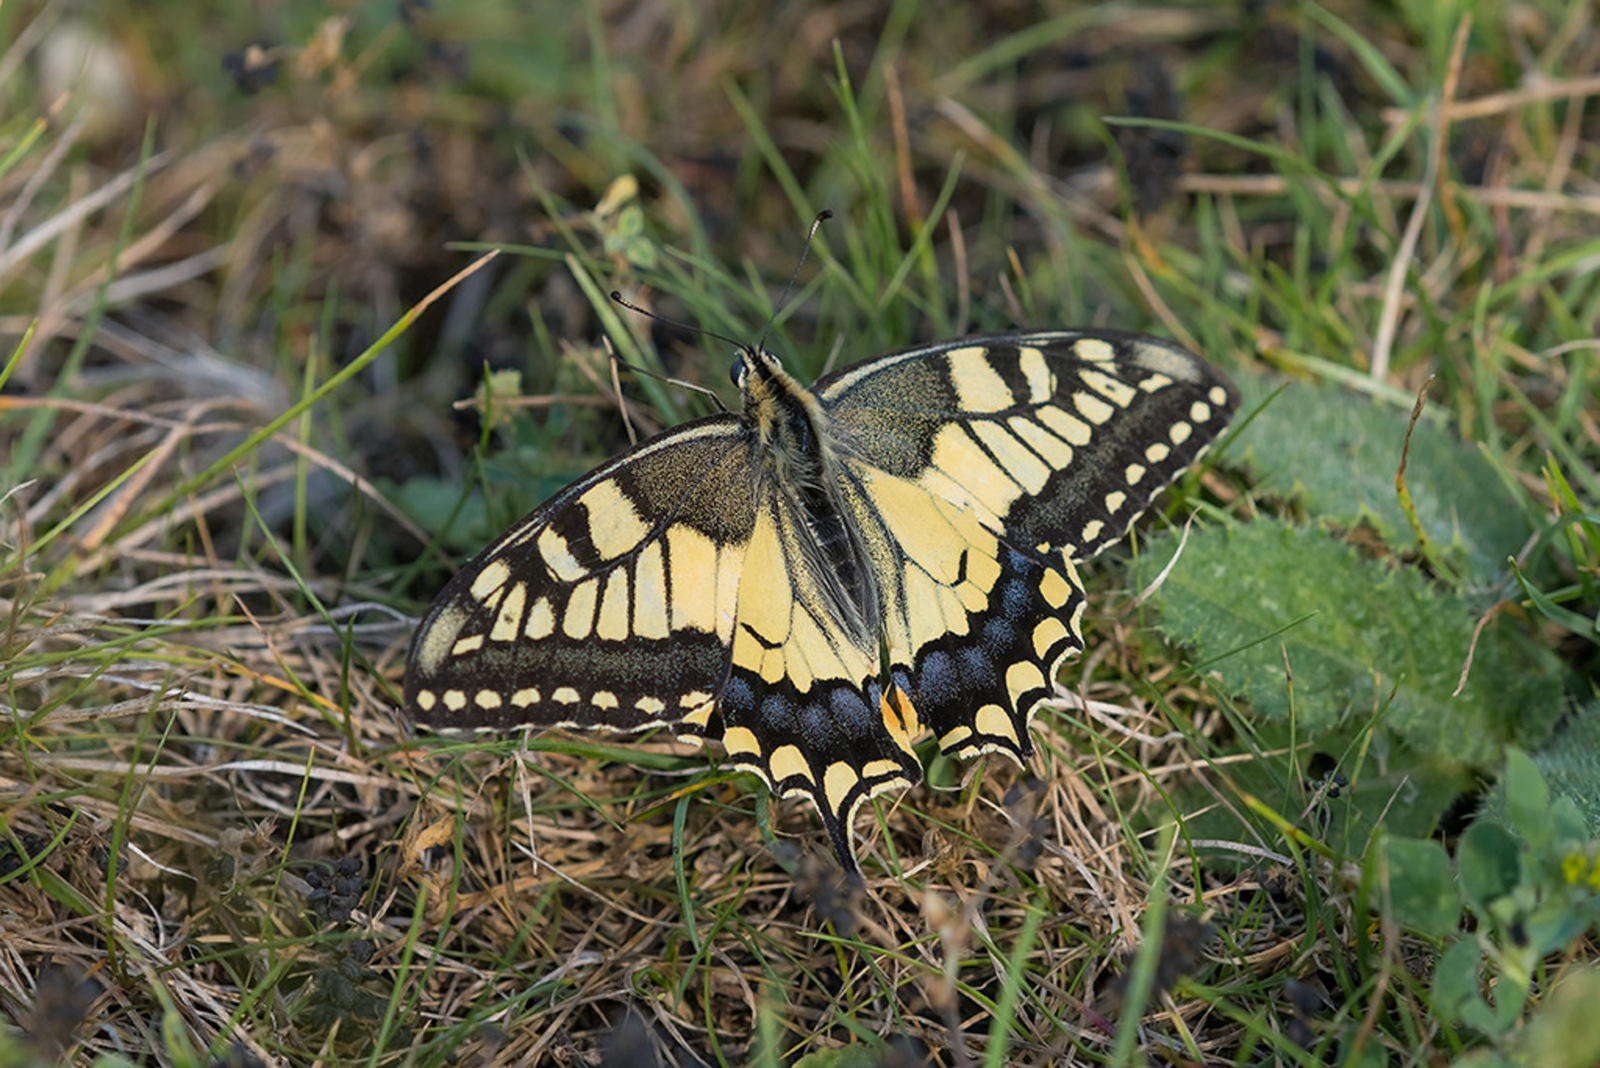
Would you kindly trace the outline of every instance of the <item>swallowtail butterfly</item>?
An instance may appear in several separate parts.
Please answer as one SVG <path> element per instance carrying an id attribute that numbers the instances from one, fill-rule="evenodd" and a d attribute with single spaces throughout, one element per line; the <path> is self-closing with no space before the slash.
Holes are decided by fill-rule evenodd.
<path id="1" fill-rule="evenodd" d="M 1080 650 L 1084 593 L 1075 565 L 1119 539 L 1156 495 L 1196 459 L 1229 421 L 1238 396 L 1221 374 L 1184 349 L 1152 337 L 1098 329 L 977 336 L 879 356 L 829 374 L 808 390 L 758 347 L 738 351 L 731 371 L 744 407 L 667 430 L 576 481 L 516 524 L 448 583 L 417 632 L 404 679 L 407 709 L 416 720 L 437 728 L 561 727 L 632 732 L 661 727 L 686 738 L 719 740 L 733 765 L 753 771 L 780 795 L 812 800 L 847 871 L 856 869 L 853 817 L 864 800 L 922 779 L 913 741 L 930 730 L 944 753 L 962 757 L 997 751 L 1023 763 L 1033 753 L 1028 723 L 1066 657 Z"/>

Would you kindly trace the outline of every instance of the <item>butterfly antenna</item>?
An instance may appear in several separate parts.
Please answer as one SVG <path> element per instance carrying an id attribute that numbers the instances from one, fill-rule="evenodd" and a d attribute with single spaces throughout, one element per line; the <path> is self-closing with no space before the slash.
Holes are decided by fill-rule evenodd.
<path id="1" fill-rule="evenodd" d="M 811 225 L 800 255 L 783 292 L 762 332 L 756 348 L 759 350 L 764 348 L 767 336 L 786 303 L 796 283 L 800 271 L 808 256 L 816 235 L 824 222 L 833 217 L 833 212 L 829 209 L 824 209 L 816 215 Z"/>
<path id="2" fill-rule="evenodd" d="M 667 376 L 655 371 L 628 363 L 615 353 L 608 342 L 606 347 L 614 366 L 625 368 L 629 371 L 709 396 L 722 413 L 728 410 L 719 395 L 712 389 L 695 383 Z M 712 330 L 694 326 L 653 312 L 629 301 L 617 291 L 612 291 L 609 297 L 620 305 L 649 318 L 693 332 L 708 335 L 728 343 L 739 349 L 745 349 L 745 345 Z"/>

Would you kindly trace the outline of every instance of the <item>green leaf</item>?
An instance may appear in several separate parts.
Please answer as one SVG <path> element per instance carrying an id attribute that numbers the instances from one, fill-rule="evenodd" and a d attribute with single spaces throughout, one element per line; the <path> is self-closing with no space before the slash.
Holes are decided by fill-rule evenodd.
<path id="1" fill-rule="evenodd" d="M 390 499 L 430 534 L 437 535 L 445 522 L 449 521 L 449 545 L 454 546 L 481 546 L 494 535 L 495 530 L 490 524 L 482 497 L 474 493 L 463 501 L 461 486 L 458 481 L 429 477 L 415 477 L 397 486 L 386 486 Z"/>
<path id="2" fill-rule="evenodd" d="M 1567 719 L 1544 747 L 1536 752 L 1532 760 L 1553 801 L 1541 819 L 1550 827 L 1549 841 L 1583 841 L 1600 837 L 1600 701 L 1593 700 Z M 1484 811 L 1521 831 L 1523 817 L 1513 817 L 1507 796 L 1509 774 L 1495 788 L 1485 802 Z"/>
<path id="3" fill-rule="evenodd" d="M 1526 988 L 1501 976 L 1494 988 L 1496 1002 L 1492 1007 L 1479 991 L 1480 952 L 1473 939 L 1464 938 L 1454 943 L 1436 964 L 1433 989 L 1435 1013 L 1442 1019 L 1459 1021 L 1486 1034 L 1497 1035 L 1509 1030 L 1526 999 Z"/>
<path id="4" fill-rule="evenodd" d="M 1219 673 L 1224 690 L 1247 697 L 1260 717 L 1285 721 L 1293 714 L 1297 732 L 1316 736 L 1342 725 L 1377 720 L 1422 754 L 1464 763 L 1496 763 L 1507 745 L 1538 746 L 1561 713 L 1562 666 L 1551 652 L 1533 642 L 1513 619 L 1498 615 L 1479 634 L 1467 685 L 1459 696 L 1452 695 L 1473 644 L 1474 618 L 1462 596 L 1440 591 L 1414 570 L 1384 568 L 1324 532 L 1300 529 L 1273 519 L 1241 526 L 1203 529 L 1190 536 L 1182 559 L 1154 595 L 1159 629 L 1173 640 L 1195 647 L 1203 669 Z M 1157 539 L 1132 567 L 1134 585 L 1151 584 L 1171 558 L 1177 539 Z"/>
<path id="5" fill-rule="evenodd" d="M 1545 956 L 1567 950 L 1591 925 L 1590 915 L 1572 907 L 1572 903 L 1562 895 L 1553 895 L 1543 901 L 1525 920 L 1523 930 L 1528 955 L 1536 961 Z"/>
<path id="6" fill-rule="evenodd" d="M 1495 1002 L 1491 1027 L 1483 1029 L 1498 1034 L 1507 1034 L 1514 1029 L 1527 1002 L 1530 986 L 1524 977 L 1511 978 L 1503 973 L 1493 992 Z"/>
<path id="7" fill-rule="evenodd" d="M 793 1068 L 872 1068 L 881 1063 L 880 1055 L 864 1045 L 852 1045 L 840 1049 L 819 1051 L 804 1056 L 794 1063 Z"/>
<path id="8" fill-rule="evenodd" d="M 1458 938 L 1434 965 L 1434 1015 L 1450 1022 L 1459 1022 L 1466 1007 L 1472 1004 L 1483 1004 L 1483 994 L 1478 993 L 1478 969 L 1483 963 L 1483 954 L 1478 952 L 1478 944 L 1471 938 Z"/>
<path id="9" fill-rule="evenodd" d="M 1387 837 L 1381 842 L 1389 873 L 1390 898 L 1396 918 L 1403 924 L 1424 935 L 1440 937 L 1456 932 L 1460 924 L 1462 901 L 1453 878 L 1448 854 L 1441 843 L 1432 840 L 1397 837 Z"/>
<path id="10" fill-rule="evenodd" d="M 1434 1014 L 1446 1021 L 1461 1021 L 1467 1007 L 1476 1004 L 1487 1010 L 1479 991 L 1480 952 L 1473 938 L 1461 938 L 1453 943 L 1439 960 L 1435 967 L 1432 993 Z"/>
<path id="11" fill-rule="evenodd" d="M 1507 751 L 1507 764 L 1503 781 L 1506 793 L 1508 818 L 1513 830 L 1520 834 L 1534 852 L 1540 852 L 1549 844 L 1552 830 L 1549 819 L 1550 799 L 1545 782 L 1533 760 L 1520 749 L 1512 748 Z"/>
<path id="12" fill-rule="evenodd" d="M 1482 915 L 1492 903 L 1509 894 L 1517 885 L 1521 873 L 1520 852 L 1517 842 L 1506 829 L 1494 821 L 1477 820 L 1464 831 L 1458 844 L 1457 857 L 1462 893 L 1474 909 Z"/>
<path id="13" fill-rule="evenodd" d="M 1299 499 L 1311 514 L 1346 528 L 1366 520 L 1390 546 L 1411 547 L 1415 541 L 1396 494 L 1395 480 L 1410 414 L 1340 389 L 1295 383 L 1283 389 L 1240 434 L 1232 454 L 1241 457 L 1261 490 Z M 1423 419 L 1412 435 L 1406 478 L 1419 521 L 1438 550 L 1464 567 L 1475 583 L 1485 585 L 1505 576 L 1508 556 L 1517 553 L 1532 532 L 1532 524 L 1491 462 L 1477 449 L 1464 446 L 1446 430 Z M 1265 398 L 1277 384 L 1245 376 L 1240 384 L 1246 407 Z"/>

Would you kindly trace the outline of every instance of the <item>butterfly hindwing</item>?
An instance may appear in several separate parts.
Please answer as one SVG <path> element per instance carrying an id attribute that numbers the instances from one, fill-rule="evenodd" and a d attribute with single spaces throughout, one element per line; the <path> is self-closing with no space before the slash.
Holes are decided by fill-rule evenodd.
<path id="1" fill-rule="evenodd" d="M 983 524 L 977 512 L 927 488 L 853 460 L 843 463 L 860 522 L 875 550 L 884 611 L 883 629 L 891 670 L 921 723 L 931 729 L 945 754 L 964 756 L 1000 750 L 1021 764 L 1033 751 L 1026 723 L 1032 707 L 1049 694 L 1060 661 L 1083 647 L 1079 627 L 1084 601 L 1076 571 L 1067 559 L 1019 549 Z"/>
<path id="2" fill-rule="evenodd" d="M 780 796 L 804 795 L 816 805 L 839 855 L 854 863 L 852 817 L 862 802 L 882 790 L 916 784 L 923 774 L 911 743 L 918 730 L 892 689 L 886 699 L 880 680 L 877 637 L 860 629 L 863 621 L 850 619 L 826 589 L 830 574 L 813 565 L 812 530 L 782 488 L 774 485 L 759 511 L 746 556 L 746 575 L 741 587 L 729 678 L 718 700 L 725 746 L 733 763 L 759 773 Z"/>

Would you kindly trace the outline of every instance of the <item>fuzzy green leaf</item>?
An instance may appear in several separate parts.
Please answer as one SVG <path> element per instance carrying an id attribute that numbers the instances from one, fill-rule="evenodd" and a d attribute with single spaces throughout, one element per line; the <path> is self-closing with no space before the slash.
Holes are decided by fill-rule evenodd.
<path id="1" fill-rule="evenodd" d="M 1479 975 L 1482 959 L 1477 946 L 1471 938 L 1462 938 L 1451 945 L 1435 966 L 1433 986 L 1433 1011 L 1440 1018 L 1447 1021 L 1460 1021 L 1468 1006 L 1484 1006 L 1479 989 Z"/>
<path id="2" fill-rule="evenodd" d="M 1259 489 L 1300 499 L 1309 512 L 1346 528 L 1367 520 L 1388 544 L 1411 548 L 1415 541 L 1396 494 L 1395 482 L 1409 415 L 1344 390 L 1295 383 L 1282 390 L 1243 430 L 1231 455 L 1242 458 Z M 1475 584 L 1484 585 L 1505 576 L 1508 557 L 1518 551 L 1533 531 L 1528 519 L 1489 460 L 1478 449 L 1464 445 L 1446 430 L 1425 420 L 1419 422 L 1412 437 L 1406 479 L 1420 523 L 1437 550 L 1463 569 Z M 1262 378 L 1244 378 L 1240 384 L 1247 408 L 1265 398 L 1275 386 Z"/>
<path id="3" fill-rule="evenodd" d="M 1462 902 L 1452 874 L 1449 857 L 1442 844 L 1432 840 L 1387 836 L 1383 841 L 1384 854 L 1388 864 L 1390 897 L 1396 917 L 1401 923 L 1425 935 L 1440 937 L 1453 933 L 1459 927 Z"/>
<path id="4" fill-rule="evenodd" d="M 1545 810 L 1542 819 L 1549 826 L 1552 841 L 1580 841 L 1600 837 L 1600 702 L 1591 701 L 1565 722 L 1555 736 L 1533 756 L 1533 761 L 1554 803 Z M 1525 817 L 1518 818 L 1508 802 L 1509 776 L 1498 784 L 1485 802 L 1485 811 L 1521 830 Z"/>
<path id="5" fill-rule="evenodd" d="M 1385 568 L 1324 533 L 1264 519 L 1244 526 L 1200 530 L 1190 537 L 1182 559 L 1155 595 L 1160 630 L 1173 640 L 1195 647 L 1203 668 L 1219 673 L 1225 690 L 1246 696 L 1261 717 L 1287 721 L 1292 712 L 1299 733 L 1316 736 L 1345 724 L 1376 719 L 1420 753 L 1463 763 L 1495 763 L 1507 745 L 1537 746 L 1547 736 L 1561 710 L 1561 667 L 1555 656 L 1522 633 L 1516 620 L 1498 616 L 1481 631 L 1466 688 L 1452 697 L 1472 643 L 1474 619 L 1462 597 L 1436 589 L 1416 570 Z M 1169 561 L 1177 539 L 1157 539 L 1133 566 L 1133 583 L 1148 585 Z"/>
<path id="6" fill-rule="evenodd" d="M 1481 915 L 1487 914 L 1490 905 L 1509 894 L 1517 885 L 1521 876 L 1520 852 L 1516 841 L 1504 827 L 1492 821 L 1477 820 L 1464 831 L 1458 844 L 1457 857 L 1462 893 L 1472 907 Z"/>
<path id="7" fill-rule="evenodd" d="M 1542 852 L 1549 843 L 1552 829 L 1549 819 L 1550 796 L 1546 784 L 1535 763 L 1526 753 L 1516 747 L 1507 751 L 1507 765 L 1502 781 L 1506 790 L 1508 816 L 1512 827 L 1535 852 Z"/>

